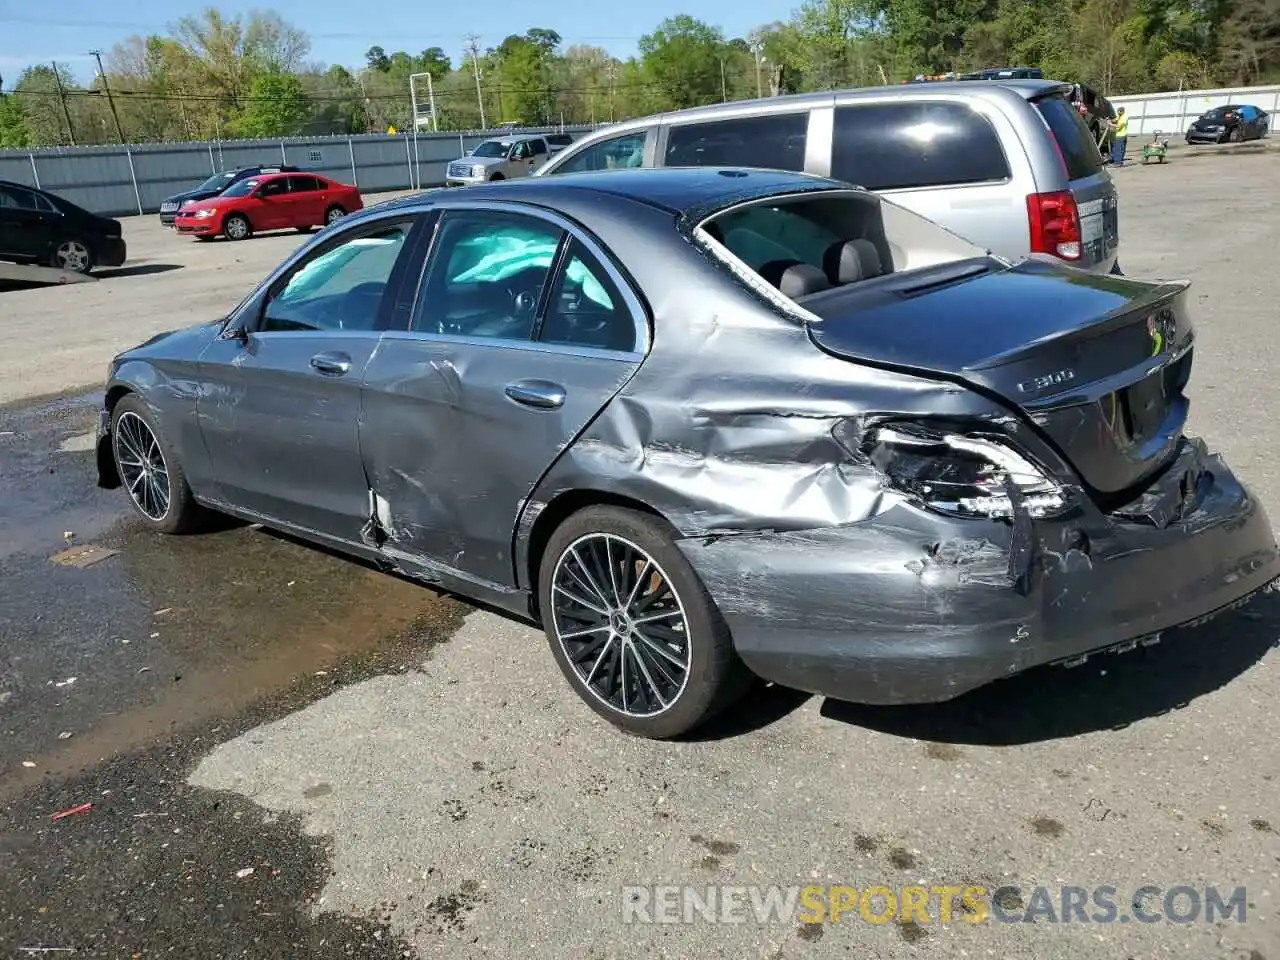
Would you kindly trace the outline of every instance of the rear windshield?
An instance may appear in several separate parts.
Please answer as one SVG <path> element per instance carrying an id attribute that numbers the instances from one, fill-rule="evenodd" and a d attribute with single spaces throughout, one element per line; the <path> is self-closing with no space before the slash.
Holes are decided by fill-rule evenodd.
<path id="1" fill-rule="evenodd" d="M 984 255 L 983 250 L 917 214 L 868 193 L 828 193 L 774 198 L 726 210 L 701 225 L 701 231 L 749 270 L 755 287 L 762 281 L 792 299 L 857 282 Z"/>
<path id="2" fill-rule="evenodd" d="M 1101 155 L 1087 125 L 1073 106 L 1064 97 L 1053 95 L 1033 102 L 1046 122 L 1058 145 L 1067 169 L 1069 179 L 1076 180 L 1096 175 L 1102 168 Z"/>

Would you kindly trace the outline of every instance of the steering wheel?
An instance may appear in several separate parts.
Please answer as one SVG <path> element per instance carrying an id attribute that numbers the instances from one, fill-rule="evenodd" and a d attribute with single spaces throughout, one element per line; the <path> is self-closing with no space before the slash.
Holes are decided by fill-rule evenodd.
<path id="1" fill-rule="evenodd" d="M 545 275 L 542 271 L 538 271 L 538 275 L 513 278 L 504 288 L 510 304 L 510 315 L 513 322 L 522 321 L 527 318 L 531 320 L 537 308 Z"/>

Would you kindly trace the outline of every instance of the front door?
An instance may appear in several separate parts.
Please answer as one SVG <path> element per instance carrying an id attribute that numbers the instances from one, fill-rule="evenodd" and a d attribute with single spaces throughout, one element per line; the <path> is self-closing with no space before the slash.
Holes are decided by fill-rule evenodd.
<path id="1" fill-rule="evenodd" d="M 287 177 L 277 176 L 260 183 L 254 195 L 255 205 L 250 217 L 255 229 L 261 231 L 282 229 L 293 225 L 292 207 L 295 202 L 288 192 Z"/>
<path id="2" fill-rule="evenodd" d="M 369 493 L 361 462 L 358 435 L 362 375 L 390 320 L 389 298 L 383 294 L 397 285 L 415 221 L 414 216 L 355 225 L 319 245 L 270 287 L 247 330 L 245 343 L 226 335 L 210 344 L 201 357 L 197 413 L 222 499 L 234 506 L 307 530 L 355 542 L 368 516 Z"/>
<path id="3" fill-rule="evenodd" d="M 0 185 L 0 254 L 10 257 L 35 260 L 44 263 L 51 255 L 55 221 L 58 217 L 47 200 L 34 192 L 15 185 Z"/>
<path id="4" fill-rule="evenodd" d="M 512 538 L 520 507 L 555 460 L 635 371 L 644 353 L 648 330 L 640 304 L 601 250 L 549 214 L 470 209 L 461 201 L 443 214 L 408 332 L 390 332 L 368 367 L 360 446 L 387 540 L 383 549 L 400 557 L 430 561 L 491 584 L 513 586 Z"/>

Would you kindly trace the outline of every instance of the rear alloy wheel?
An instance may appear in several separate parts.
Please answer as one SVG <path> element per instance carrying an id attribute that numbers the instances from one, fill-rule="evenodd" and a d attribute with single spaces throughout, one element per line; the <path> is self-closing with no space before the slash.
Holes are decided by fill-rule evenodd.
<path id="1" fill-rule="evenodd" d="M 238 214 L 233 214 L 224 219 L 223 232 L 228 239 L 233 241 L 244 240 L 251 235 L 252 229 L 248 219 Z"/>
<path id="2" fill-rule="evenodd" d="M 137 514 L 152 529 L 166 533 L 181 533 L 195 527 L 203 512 L 195 501 L 177 458 L 156 425 L 154 415 L 137 394 L 129 394 L 117 403 L 112 415 L 111 441 L 117 472 Z"/>
<path id="3" fill-rule="evenodd" d="M 325 224 L 328 225 L 332 224 L 346 215 L 346 211 L 340 205 L 334 205 L 327 210 L 325 216 Z"/>
<path id="4" fill-rule="evenodd" d="M 92 268 L 92 256 L 87 246 L 79 240 L 68 240 L 61 243 L 54 252 L 53 259 L 53 266 L 81 274 L 88 274 Z"/>
<path id="5" fill-rule="evenodd" d="M 551 537 L 541 566 L 539 592 L 543 623 L 553 654 L 566 678 L 592 709 L 623 730 L 657 740 L 680 736 L 700 726 L 735 700 L 746 689 L 750 676 L 734 652 L 728 628 L 690 565 L 659 521 L 637 511 L 601 506 L 588 508 L 570 517 Z"/>

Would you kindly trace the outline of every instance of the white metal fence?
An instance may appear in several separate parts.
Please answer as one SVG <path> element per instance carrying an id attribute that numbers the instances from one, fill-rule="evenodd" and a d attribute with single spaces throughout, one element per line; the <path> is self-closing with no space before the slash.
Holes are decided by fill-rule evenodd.
<path id="1" fill-rule="evenodd" d="M 1230 104 L 1255 106 L 1271 115 L 1270 127 L 1273 134 L 1280 126 L 1280 85 L 1181 91 L 1110 97 L 1111 103 L 1117 107 L 1124 106 L 1130 119 L 1129 134 L 1135 136 L 1159 132 L 1173 139 L 1182 137 L 1193 120 L 1213 107 Z"/>

